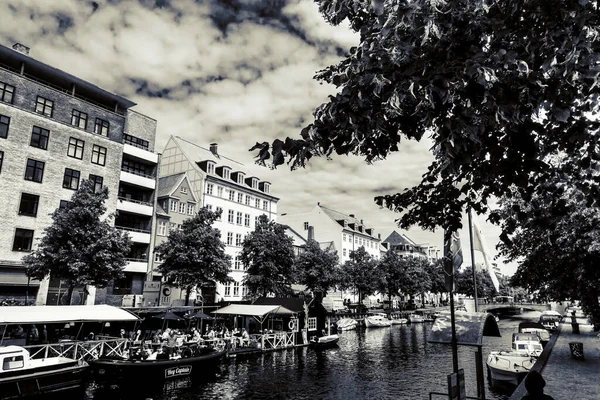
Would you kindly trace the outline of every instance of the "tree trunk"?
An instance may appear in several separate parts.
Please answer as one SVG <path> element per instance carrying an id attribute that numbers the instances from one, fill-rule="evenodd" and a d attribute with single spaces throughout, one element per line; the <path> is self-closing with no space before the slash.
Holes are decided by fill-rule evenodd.
<path id="1" fill-rule="evenodd" d="M 73 294 L 74 286 L 70 285 L 68 289 L 66 297 L 67 297 L 67 301 L 68 301 L 66 305 L 71 305 L 72 299 Z"/>
<path id="2" fill-rule="evenodd" d="M 185 302 L 185 306 L 188 306 L 190 294 L 191 287 L 187 287 L 186 290 Z"/>
<path id="3" fill-rule="evenodd" d="M 388 317 L 390 317 L 392 312 L 392 292 L 390 289 L 388 292 Z"/>

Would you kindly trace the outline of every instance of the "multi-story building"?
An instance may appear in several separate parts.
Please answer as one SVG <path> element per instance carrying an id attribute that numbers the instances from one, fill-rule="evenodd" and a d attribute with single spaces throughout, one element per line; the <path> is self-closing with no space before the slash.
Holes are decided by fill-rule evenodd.
<path id="1" fill-rule="evenodd" d="M 411 257 L 428 258 L 429 249 L 416 243 L 407 236 L 405 234 L 401 234 L 395 231 L 393 231 L 382 243 L 385 248 L 389 250 L 397 252 L 400 255 L 404 257 Z"/>
<path id="2" fill-rule="evenodd" d="M 277 203 L 279 199 L 270 193 L 270 183 L 250 174 L 243 164 L 219 154 L 217 144 L 213 143 L 206 149 L 176 136 L 172 136 L 167 143 L 160 160 L 160 172 L 161 182 L 165 179 L 179 180 L 170 176 L 185 176 L 185 185 L 193 195 L 198 207 L 205 207 L 221 213 L 221 219 L 215 222 L 215 228 L 219 229 L 226 247 L 226 253 L 232 256 L 231 283 L 224 285 L 217 282 L 214 286 L 202 287 L 202 294 L 205 302 L 209 303 L 222 301 L 240 301 L 247 294 L 243 281 L 245 272 L 239 255 L 244 237 L 253 230 L 260 215 L 265 215 L 271 220 L 275 220 L 277 215 Z M 174 215 L 189 217 L 189 197 L 182 197 L 181 185 L 172 184 L 169 197 L 161 189 L 159 211 L 165 215 L 157 218 L 158 224 L 170 217 L 168 229 L 172 226 Z M 160 227 L 156 231 L 166 234 Z M 154 261 L 156 269 L 160 261 Z"/>
<path id="3" fill-rule="evenodd" d="M 373 229 L 366 226 L 362 219 L 358 219 L 352 214 L 345 214 L 328 208 L 318 203 L 309 213 L 283 214 L 279 217 L 279 222 L 288 226 L 295 231 L 307 238 L 311 227 L 314 227 L 314 239 L 321 243 L 330 242 L 329 248 L 337 250 L 340 264 L 350 260 L 350 252 L 364 246 L 366 252 L 378 260 L 381 256 L 380 247 L 380 235 L 375 233 Z"/>
<path id="4" fill-rule="evenodd" d="M 0 196 L 4 206 L 0 221 L 0 298 L 36 299 L 36 304 L 57 304 L 66 289 L 59 280 L 47 279 L 41 282 L 27 280 L 21 258 L 34 249 L 47 226 L 52 223 L 51 215 L 54 210 L 67 204 L 82 179 L 91 179 L 100 187 L 108 187 L 107 215 L 119 211 L 115 225 L 129 232 L 135 243 L 131 261 L 125 268 L 126 278 L 97 293 L 92 287 L 86 302 L 120 300 L 112 297 L 128 293 L 140 293 L 149 265 L 147 259 L 150 246 L 156 170 L 159 158 L 152 150 L 155 138 L 156 121 L 131 110 L 135 103 L 98 87 L 86 81 L 31 58 L 27 47 L 17 44 L 11 49 L 0 45 Z M 74 299 L 81 301 L 77 292 Z"/>

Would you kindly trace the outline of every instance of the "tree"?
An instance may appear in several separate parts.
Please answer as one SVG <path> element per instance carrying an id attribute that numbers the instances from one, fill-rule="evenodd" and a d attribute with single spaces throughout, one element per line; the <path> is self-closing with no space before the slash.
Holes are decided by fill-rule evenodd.
<path id="1" fill-rule="evenodd" d="M 473 297 L 475 293 L 473 281 L 473 270 L 470 265 L 462 270 L 455 273 L 456 292 L 464 294 L 464 295 Z M 477 294 L 478 298 L 487 298 L 492 296 L 495 291 L 491 279 L 487 273 L 482 271 L 476 271 L 477 289 Z"/>
<path id="2" fill-rule="evenodd" d="M 392 152 L 397 151 L 402 139 L 421 140 L 426 134 L 432 139 L 434 160 L 424 174 L 420 184 L 401 193 L 376 197 L 378 204 L 401 213 L 399 223 L 404 229 L 416 224 L 427 230 L 441 226 L 453 232 L 461 227 L 461 213 L 467 205 L 480 214 L 485 213 L 490 196 L 500 197 L 515 190 L 527 200 L 554 171 L 547 159 L 562 153 L 579 161 L 582 166 L 598 166 L 598 134 L 600 121 L 594 118 L 598 97 L 597 84 L 600 72 L 598 67 L 600 23 L 597 0 L 567 1 L 558 0 L 454 1 L 446 2 L 426 0 L 402 1 L 376 0 L 374 8 L 368 0 L 316 0 L 326 21 L 336 25 L 347 19 L 353 30 L 360 33 L 360 43 L 351 49 L 342 61 L 319 72 L 316 79 L 336 86 L 340 91 L 314 111 L 314 121 L 301 130 L 300 137 L 255 144 L 258 162 L 276 167 L 288 161 L 292 168 L 302 167 L 314 156 L 330 156 L 334 153 L 362 155 L 367 163 L 383 159 Z M 589 192 L 587 200 L 597 204 L 597 199 Z M 600 181 L 595 180 L 590 184 L 598 190 Z"/>
<path id="3" fill-rule="evenodd" d="M 378 286 L 377 289 L 383 294 L 387 295 L 391 311 L 392 297 L 399 295 L 401 288 L 401 282 L 406 268 L 405 261 L 396 251 L 388 250 L 385 255 L 378 263 L 376 268 L 377 272 L 376 273 Z"/>
<path id="4" fill-rule="evenodd" d="M 412 298 L 416 295 L 420 294 L 423 300 L 424 298 L 424 293 L 430 290 L 432 283 L 431 279 L 428 273 L 430 261 L 420 257 L 407 257 L 405 260 L 405 272 L 401 284 L 401 290 Z"/>
<path id="5" fill-rule="evenodd" d="M 445 285 L 445 277 L 442 259 L 437 259 L 430 262 L 427 266 L 427 273 L 430 279 L 431 283 L 430 289 L 429 289 L 432 293 L 439 294 L 447 292 Z"/>
<path id="6" fill-rule="evenodd" d="M 306 245 L 302 246 L 302 250 L 295 259 L 294 265 L 294 269 L 297 275 L 297 282 L 306 286 L 309 291 L 322 293 L 323 298 L 327 295 L 327 291 L 334 287 L 338 280 L 337 267 L 339 259 L 336 252 L 329 252 L 321 249 L 319 243 L 314 240 L 309 239 Z"/>
<path id="7" fill-rule="evenodd" d="M 271 292 L 277 296 L 291 294 L 291 286 L 294 276 L 293 266 L 294 262 L 293 239 L 285 234 L 285 226 L 269 220 L 266 215 L 260 215 L 254 231 L 247 235 L 243 242 L 243 247 L 240 255 L 243 265 L 247 268 L 244 283 L 248 289 L 249 295 L 255 297 L 259 295 L 266 296 Z"/>
<path id="8" fill-rule="evenodd" d="M 163 261 L 158 268 L 168 282 L 177 287 L 183 288 L 186 292 L 185 304 L 188 304 L 190 292 L 195 286 L 201 286 L 210 282 L 228 283 L 233 280 L 228 276 L 231 268 L 231 256 L 225 253 L 225 247 L 221 239 L 221 232 L 212 226 L 215 220 L 221 215 L 206 208 L 201 208 L 194 217 L 184 221 L 180 229 L 170 230 L 168 240 L 155 247 L 155 251 Z"/>
<path id="9" fill-rule="evenodd" d="M 128 235 L 114 228 L 110 222 L 113 215 L 103 216 L 106 212 L 105 202 L 109 195 L 108 187 L 96 192 L 94 182 L 83 179 L 79 188 L 73 195 L 66 207 L 56 209 L 52 214 L 53 223 L 44 230 L 44 234 L 37 249 L 22 258 L 29 277 L 40 280 L 49 275 L 66 282 L 68 288 L 67 297 L 70 303 L 74 287 L 92 285 L 105 288 L 109 282 L 122 276 L 122 271 L 126 263 L 125 258 L 130 250 L 132 243 Z"/>
<path id="10" fill-rule="evenodd" d="M 365 296 L 372 295 L 376 291 L 378 284 L 375 272 L 377 263 L 366 250 L 363 245 L 356 250 L 350 252 L 350 260 L 346 261 L 341 267 L 340 272 L 340 285 L 343 290 L 352 289 L 358 294 L 358 299 L 359 307 L 362 307 L 362 302 Z"/>

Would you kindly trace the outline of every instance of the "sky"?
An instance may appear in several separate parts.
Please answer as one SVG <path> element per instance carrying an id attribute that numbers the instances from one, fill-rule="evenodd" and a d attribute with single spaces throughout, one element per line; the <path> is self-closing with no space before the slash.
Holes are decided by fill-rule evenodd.
<path id="1" fill-rule="evenodd" d="M 278 213 L 308 212 L 318 203 L 346 214 L 354 214 L 385 239 L 394 230 L 406 234 L 416 242 L 443 246 L 443 231 L 425 232 L 416 227 L 402 232 L 394 222 L 400 215 L 376 206 L 374 196 L 396 193 L 417 184 L 432 159 L 429 142 L 403 141 L 398 152 L 373 165 L 367 165 L 360 156 L 336 156 L 331 160 L 313 159 L 306 169 L 291 171 L 286 165 L 273 170 L 254 165 L 255 153 L 247 151 L 257 142 L 270 141 L 276 138 L 297 137 L 303 127 L 312 121 L 312 113 L 336 89 L 312 79 L 316 72 L 339 61 L 350 47 L 358 44 L 358 36 L 344 24 L 334 27 L 326 23 L 313 0 L 63 0 L 58 1 L 10 0 L 0 2 L 0 43 L 9 47 L 18 42 L 31 48 L 30 56 L 136 102 L 135 110 L 156 119 L 158 123 L 155 151 L 161 152 L 171 134 L 205 147 L 214 142 L 219 144 L 219 153 L 243 163 L 261 179 L 272 183 L 272 193 L 279 198 Z M 493 257 L 500 230 L 481 219 L 483 237 Z M 470 264 L 468 245 L 468 229 L 461 231 L 466 263 Z M 505 265 L 499 260 L 503 273 L 511 275 L 517 267 L 513 264 Z"/>

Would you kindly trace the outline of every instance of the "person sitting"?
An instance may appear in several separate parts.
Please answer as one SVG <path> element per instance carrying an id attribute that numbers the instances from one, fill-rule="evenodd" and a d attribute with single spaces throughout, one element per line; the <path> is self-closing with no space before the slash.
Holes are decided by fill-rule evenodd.
<path id="1" fill-rule="evenodd" d="M 544 379 L 540 373 L 536 371 L 530 371 L 527 375 L 525 379 L 525 387 L 527 390 L 527 394 L 520 399 L 525 400 L 555 400 L 551 396 L 544 394 L 544 388 L 546 383 Z"/>
<path id="2" fill-rule="evenodd" d="M 245 328 L 243 328 L 241 333 L 240 342 L 240 346 L 248 346 L 249 344 L 249 335 Z"/>
<path id="3" fill-rule="evenodd" d="M 171 330 L 170 328 L 166 328 L 162 335 L 162 339 L 163 341 L 167 341 L 169 339 Z"/>
<path id="4" fill-rule="evenodd" d="M 162 332 L 160 329 L 154 334 L 153 339 L 153 343 L 161 343 L 162 339 Z"/>
<path id="5" fill-rule="evenodd" d="M 166 348 L 167 346 L 167 352 L 169 356 L 174 356 L 176 352 L 177 346 L 178 348 L 177 342 L 177 338 L 174 331 L 170 331 L 169 333 L 169 337 L 167 340 Z"/>
<path id="6" fill-rule="evenodd" d="M 192 336 L 191 340 L 195 342 L 200 342 L 202 339 L 199 331 L 195 328 L 194 328 L 192 332 Z"/>

